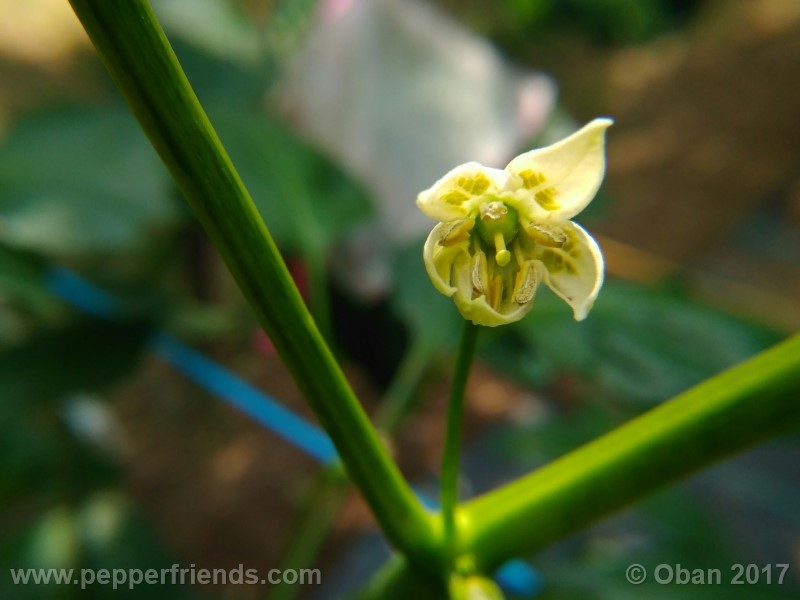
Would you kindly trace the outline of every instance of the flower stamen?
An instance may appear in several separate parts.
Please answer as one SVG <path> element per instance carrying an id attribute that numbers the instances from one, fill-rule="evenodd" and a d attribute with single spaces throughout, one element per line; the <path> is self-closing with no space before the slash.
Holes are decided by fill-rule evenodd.
<path id="1" fill-rule="evenodd" d="M 490 294 L 487 299 L 491 307 L 497 310 L 499 306 L 502 299 L 503 286 L 502 277 L 498 274 L 493 278 Z"/>
<path id="2" fill-rule="evenodd" d="M 514 288 L 512 294 L 516 303 L 522 305 L 532 301 L 535 295 L 538 286 L 539 280 L 538 272 L 535 265 L 532 261 L 525 261 L 521 266 L 520 270 L 516 275 Z"/>
<path id="3" fill-rule="evenodd" d="M 520 223 L 527 234 L 537 243 L 542 246 L 554 248 L 561 248 L 568 240 L 567 235 L 562 231 L 552 226 L 539 222 L 531 222 L 526 219 L 520 219 Z"/>
<path id="4" fill-rule="evenodd" d="M 439 243 L 444 246 L 451 246 L 466 240 L 469 239 L 469 234 L 475 225 L 475 219 L 462 219 L 453 221 L 448 229 L 442 236 Z"/>
<path id="5" fill-rule="evenodd" d="M 482 251 L 478 251 L 474 256 L 471 277 L 474 292 L 478 295 L 482 295 L 486 294 L 488 281 L 489 283 L 488 263 L 485 255 Z"/>

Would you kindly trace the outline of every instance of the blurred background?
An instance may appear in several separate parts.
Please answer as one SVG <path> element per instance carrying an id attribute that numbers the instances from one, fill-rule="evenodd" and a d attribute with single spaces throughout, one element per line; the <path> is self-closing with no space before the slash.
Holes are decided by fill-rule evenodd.
<path id="1" fill-rule="evenodd" d="M 607 260 L 608 280 L 589 319 L 577 325 L 568 308 L 543 289 L 528 319 L 483 335 L 468 395 L 464 496 L 476 494 L 523 474 L 797 331 L 800 321 L 800 3 L 793 0 L 371 0 L 154 0 L 152 5 L 321 326 L 366 407 L 395 437 L 394 454 L 418 489 L 435 493 L 446 395 L 460 319 L 451 302 L 435 293 L 422 268 L 421 245 L 432 225 L 414 206 L 415 195 L 457 164 L 473 159 L 498 168 L 521 151 L 552 142 L 599 115 L 616 119 L 608 139 L 608 173 L 601 194 L 578 220 L 597 236 Z M 293 431 L 268 429 L 236 406 L 242 379 L 307 419 L 314 419 L 223 266 L 112 85 L 65 0 L 0 0 L 0 574 L 0 595 L 16 598 L 108 597 L 109 588 L 13 587 L 9 567 L 160 568 L 176 563 L 208 568 L 319 567 L 324 586 L 266 589 L 260 586 L 140 587 L 114 596 L 188 598 L 341 598 L 366 579 L 387 551 L 366 508 L 355 495 L 321 474 L 317 461 L 285 440 Z M 510 597 L 554 599 L 695 598 L 797 598 L 800 594 L 800 431 L 795 430 L 667 490 L 528 560 L 531 569 L 506 581 Z M 629 563 L 723 569 L 733 564 L 791 564 L 784 585 L 632 587 L 623 575 Z"/>

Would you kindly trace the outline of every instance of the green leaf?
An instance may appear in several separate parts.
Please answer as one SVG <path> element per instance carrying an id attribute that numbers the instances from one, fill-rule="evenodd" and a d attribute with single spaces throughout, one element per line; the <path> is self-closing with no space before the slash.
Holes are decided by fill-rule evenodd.
<path id="1" fill-rule="evenodd" d="M 594 598 L 601 600 L 635 599 L 643 597 L 670 600 L 687 598 L 714 600 L 721 597 L 735 599 L 796 599 L 798 588 L 789 575 L 783 585 L 767 585 L 763 574 L 759 583 L 742 586 L 727 585 L 735 573 L 730 567 L 734 564 L 765 564 L 784 561 L 779 548 L 774 546 L 773 560 L 757 551 L 752 545 L 737 544 L 735 530 L 745 523 L 725 521 L 719 517 L 739 501 L 735 496 L 700 497 L 694 485 L 663 491 L 644 501 L 641 505 L 582 535 L 561 552 L 546 552 L 535 561 L 537 567 L 548 584 L 547 598 Z M 720 568 L 720 585 L 660 584 L 654 579 L 654 570 L 659 565 L 667 565 L 675 569 L 680 564 L 685 570 Z M 642 585 L 633 586 L 625 579 L 626 568 L 633 564 L 642 564 L 649 574 Z M 755 529 L 765 524 L 762 519 L 754 520 L 755 513 L 748 513 Z M 760 528 L 755 539 L 767 543 Z"/>
<path id="2" fill-rule="evenodd" d="M 169 598 L 181 599 L 195 597 L 181 584 L 179 575 L 174 582 L 169 570 L 175 560 L 166 553 L 152 528 L 127 498 L 119 492 L 108 490 L 93 494 L 82 502 L 73 505 L 57 504 L 21 524 L 16 524 L 15 531 L 0 542 L 0 567 L 5 575 L 0 580 L 0 596 L 20 599 L 103 598 Z M 9 569 L 58 568 L 73 569 L 74 585 L 12 585 Z M 166 579 L 158 585 L 141 583 L 132 585 L 130 580 L 116 583 L 85 580 L 85 590 L 78 587 L 82 577 L 96 576 L 101 568 L 118 577 L 134 575 L 130 570 L 156 569 L 159 574 L 166 570 Z M 65 592 L 74 591 L 78 593 L 73 596 Z M 81 569 L 94 571 L 82 574 Z"/>
<path id="3" fill-rule="evenodd" d="M 113 383 L 135 366 L 150 330 L 149 326 L 143 323 L 115 322 L 90 319 L 80 319 L 60 328 L 42 332 L 20 345 L 0 353 L 0 413 L 0 425 L 7 425 L 19 416 L 21 410 L 33 410 L 50 405 L 72 391 L 88 391 L 102 389 Z"/>
<path id="4" fill-rule="evenodd" d="M 245 62 L 255 62 L 261 53 L 261 33 L 257 25 L 235 3 L 219 0 L 160 0 L 153 2 L 154 10 L 167 30 L 178 37 L 219 57 Z"/>
<path id="5" fill-rule="evenodd" d="M 0 501 L 6 502 L 29 495 L 39 499 L 55 496 L 85 493 L 85 489 L 109 483 L 109 461 L 87 445 L 79 442 L 66 426 L 63 413 L 64 401 L 73 393 L 105 390 L 135 367 L 150 328 L 141 323 L 122 323 L 82 319 L 61 327 L 45 331 L 31 337 L 24 343 L 0 353 L 0 451 L 5 465 L 0 472 Z"/>
<path id="6" fill-rule="evenodd" d="M 279 246 L 288 251 L 302 254 L 321 251 L 329 247 L 345 233 L 372 216 L 372 206 L 365 192 L 330 161 L 298 139 L 294 134 L 267 115 L 243 112 L 217 111 L 211 113 L 220 135 L 261 214 Z"/>
<path id="7" fill-rule="evenodd" d="M 508 465 L 513 468 L 527 471 L 537 468 L 575 448 L 592 440 L 620 423 L 619 417 L 594 404 L 589 404 L 578 410 L 564 413 L 554 412 L 546 418 L 538 420 L 531 424 L 524 423 L 506 426 L 489 433 L 482 442 L 481 449 L 490 460 Z"/>
<path id="8" fill-rule="evenodd" d="M 55 306 L 58 302 L 42 287 L 42 268 L 40 262 L 30 256 L 0 244 L 0 296 L 4 303 L 10 301 L 28 306 L 33 313 L 44 311 Z"/>
<path id="9" fill-rule="evenodd" d="M 392 261 L 393 275 L 393 287 L 391 301 L 393 308 L 415 335 L 420 336 L 433 343 L 446 343 L 454 348 L 459 337 L 464 320 L 451 299 L 446 297 L 436 290 L 426 272 L 422 257 L 423 241 L 398 248 Z"/>
<path id="10" fill-rule="evenodd" d="M 670 24 L 666 3 L 661 0 L 570 0 L 562 4 L 562 18 L 570 18 L 574 24 L 579 24 L 598 37 L 616 43 L 645 40 L 657 34 Z"/>
<path id="11" fill-rule="evenodd" d="M 266 89 L 273 76 L 261 63 L 246 63 L 226 57 L 211 54 L 200 47 L 179 40 L 174 44 L 174 49 L 191 81 L 202 104 L 207 107 L 219 107 L 224 111 L 231 112 L 238 109 L 251 112 L 261 104 Z"/>
<path id="12" fill-rule="evenodd" d="M 519 323 L 514 333 L 530 346 L 530 352 L 549 364 L 550 372 L 563 371 L 578 372 L 586 378 L 595 391 L 605 391 L 606 395 L 630 402 L 649 404 L 657 403 L 699 382 L 707 377 L 749 357 L 779 340 L 780 336 L 763 328 L 662 290 L 654 290 L 630 284 L 607 282 L 588 318 L 582 322 L 575 322 L 562 303 L 551 294 L 541 294 L 531 315 Z"/>
<path id="13" fill-rule="evenodd" d="M 114 457 L 79 439 L 65 427 L 61 410 L 43 410 L 36 413 L 26 414 L 22 410 L 13 421 L 0 423 L 0 449 L 5 465 L 0 474 L 0 503 L 7 506 L 23 505 L 32 508 L 55 501 L 69 501 L 86 496 L 96 490 L 120 482 L 119 465 Z M 12 524 L 13 519 L 0 519 L 0 528 L 5 529 Z"/>
<path id="14" fill-rule="evenodd" d="M 0 243 L 0 351 L 23 340 L 28 335 L 37 328 L 40 323 L 52 320 L 63 312 L 63 306 L 45 290 L 42 284 L 42 262 L 29 254 L 8 247 Z"/>
<path id="15" fill-rule="evenodd" d="M 80 253 L 131 250 L 144 244 L 153 229 L 172 223 L 178 215 L 177 208 L 169 198 L 170 187 L 163 168 L 133 119 L 122 111 L 61 108 L 28 116 L 17 124 L 0 149 L 0 216 L 4 224 L 0 231 L 0 241 L 11 245 L 52 255 L 72 255 Z"/>
<path id="16" fill-rule="evenodd" d="M 279 123 L 264 114 L 226 111 L 212 111 L 212 115 L 221 137 L 251 194 L 258 209 L 278 244 L 287 251 L 302 254 L 321 251 L 330 247 L 343 233 L 364 221 L 372 214 L 372 207 L 368 197 L 362 189 L 331 162 L 305 144 Z"/>

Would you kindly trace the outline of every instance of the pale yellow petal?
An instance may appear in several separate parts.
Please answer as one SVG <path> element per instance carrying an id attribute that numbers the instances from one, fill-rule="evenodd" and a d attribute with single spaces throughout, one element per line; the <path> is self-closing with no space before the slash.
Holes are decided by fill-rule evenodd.
<path id="1" fill-rule="evenodd" d="M 423 259 L 426 270 L 435 288 L 444 295 L 449 297 L 456 293 L 456 288 L 453 283 L 452 271 L 456 262 L 460 263 L 465 260 L 469 263 L 470 257 L 467 250 L 469 244 L 468 240 L 460 243 L 446 246 L 440 243 L 444 235 L 453 227 L 448 223 L 440 223 L 433 228 L 426 241 L 423 250 Z"/>
<path id="2" fill-rule="evenodd" d="M 470 294 L 466 294 L 459 291 L 453 296 L 455 303 L 463 317 L 477 325 L 492 327 L 511 323 L 522 319 L 530 310 L 534 303 L 530 302 L 524 305 L 506 304 L 496 309 L 489 305 L 485 296 L 481 295 L 473 299 Z"/>
<path id="3" fill-rule="evenodd" d="M 594 120 L 570 136 L 552 145 L 525 153 L 512 160 L 505 169 L 512 174 L 516 190 L 514 205 L 519 210 L 522 203 L 525 208 L 522 214 L 530 219 L 543 219 L 556 222 L 568 220 L 586 207 L 595 195 L 601 184 L 605 170 L 605 130 L 614 122 L 606 117 Z"/>
<path id="4" fill-rule="evenodd" d="M 586 317 L 598 294 L 604 280 L 604 263 L 602 254 L 596 242 L 583 228 L 572 222 L 566 222 L 559 225 L 569 240 L 560 248 L 556 248 L 536 245 L 527 253 L 543 265 L 544 283 L 573 309 L 575 319 L 580 321 Z"/>
<path id="5" fill-rule="evenodd" d="M 510 178 L 509 173 L 505 171 L 486 167 L 476 162 L 470 162 L 454 168 L 432 186 L 418 195 L 416 204 L 424 214 L 433 219 L 445 222 L 465 218 L 473 214 L 482 198 L 489 196 L 496 196 L 506 189 Z"/>

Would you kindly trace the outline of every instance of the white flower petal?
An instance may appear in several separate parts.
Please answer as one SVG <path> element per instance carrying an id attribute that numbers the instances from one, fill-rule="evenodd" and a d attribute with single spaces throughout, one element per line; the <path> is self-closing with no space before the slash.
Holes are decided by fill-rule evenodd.
<path id="1" fill-rule="evenodd" d="M 429 235 L 425 243 L 423 253 L 423 259 L 426 270 L 435 288 L 444 295 L 450 297 L 458 291 L 452 282 L 452 271 L 457 258 L 463 255 L 462 260 L 469 264 L 469 255 L 467 251 L 469 240 L 450 246 L 443 246 L 439 243 L 450 227 L 448 223 L 438 223 Z"/>
<path id="2" fill-rule="evenodd" d="M 485 167 L 477 162 L 469 162 L 454 168 L 427 190 L 420 193 L 417 198 L 417 205 L 426 216 L 439 221 L 447 222 L 467 217 L 475 210 L 482 197 L 488 195 L 492 196 L 500 194 L 507 187 L 510 177 L 508 172 L 502 170 Z"/>
<path id="3" fill-rule="evenodd" d="M 533 258 L 541 262 L 543 266 L 544 283 L 573 309 L 575 319 L 579 321 L 586 317 L 598 294 L 604 280 L 604 263 L 602 254 L 596 242 L 583 228 L 572 222 L 564 222 L 559 225 L 567 235 L 569 241 L 561 248 L 553 248 L 537 245 L 532 250 Z"/>
<path id="4" fill-rule="evenodd" d="M 521 154 L 510 162 L 506 170 L 514 175 L 520 188 L 516 194 L 519 201 L 525 202 L 528 219 L 545 219 L 556 222 L 568 220 L 585 208 L 595 195 L 602 181 L 605 170 L 605 130 L 614 122 L 606 117 L 594 120 L 572 135 L 552 145 Z"/>
<path id="5" fill-rule="evenodd" d="M 510 323 L 520 320 L 530 311 L 534 303 L 530 302 L 522 305 L 508 304 L 501 306 L 500 310 L 496 310 L 489 305 L 485 296 L 478 296 L 475 300 L 471 298 L 471 289 L 469 294 L 459 291 L 454 296 L 455 303 L 463 317 L 477 325 L 493 327 Z"/>

